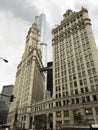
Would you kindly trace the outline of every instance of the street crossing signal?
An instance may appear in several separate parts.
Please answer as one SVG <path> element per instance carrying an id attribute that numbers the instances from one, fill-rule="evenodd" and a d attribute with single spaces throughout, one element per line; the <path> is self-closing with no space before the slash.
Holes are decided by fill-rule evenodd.
<path id="1" fill-rule="evenodd" d="M 10 98 L 10 102 L 13 102 L 14 98 L 14 95 L 11 95 Z"/>

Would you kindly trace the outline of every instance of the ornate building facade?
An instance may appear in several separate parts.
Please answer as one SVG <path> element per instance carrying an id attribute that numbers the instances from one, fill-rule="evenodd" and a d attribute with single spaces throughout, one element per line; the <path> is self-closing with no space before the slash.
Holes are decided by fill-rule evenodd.
<path id="1" fill-rule="evenodd" d="M 8 119 L 8 123 L 10 124 L 11 128 L 21 127 L 26 129 L 29 128 L 30 122 L 28 121 L 32 120 L 31 111 L 31 107 L 33 103 L 43 100 L 44 96 L 44 87 L 45 87 L 44 83 L 45 77 L 42 71 L 40 74 L 40 68 L 44 67 L 43 66 L 41 58 L 40 43 L 40 34 L 36 24 L 32 24 L 31 28 L 29 29 L 28 34 L 26 38 L 26 43 L 25 50 L 23 55 L 22 60 L 18 66 L 17 69 L 15 85 L 13 92 L 13 94 L 15 98 L 13 103 L 12 103 L 10 107 Z"/>
<path id="2" fill-rule="evenodd" d="M 55 118 L 57 123 L 60 124 L 77 124 L 81 123 L 96 124 L 98 123 L 98 56 L 98 52 L 93 34 L 91 25 L 91 21 L 89 18 L 88 14 L 88 10 L 84 8 L 83 8 L 78 12 L 74 12 L 70 9 L 66 11 L 66 12 L 63 16 L 63 21 L 62 19 L 61 24 L 54 29 L 53 28 L 52 32 L 53 60 L 53 97 L 57 100 L 54 105 L 60 110 L 56 110 L 61 114 L 58 115 L 60 116 Z"/>
<path id="3" fill-rule="evenodd" d="M 17 93 L 17 104 L 23 104 L 19 106 L 24 107 L 23 111 L 19 111 L 18 116 L 23 128 L 23 123 L 25 123 L 25 128 L 37 128 L 35 129 L 42 128 L 55 128 L 59 126 L 74 125 L 76 124 L 81 125 L 94 124 L 98 124 L 98 57 L 98 53 L 93 34 L 90 20 L 88 14 L 88 9 L 82 8 L 79 12 L 74 12 L 71 10 L 67 10 L 60 24 L 52 30 L 52 36 L 53 58 L 53 95 L 51 98 L 42 100 L 43 99 L 43 89 L 40 89 L 42 92 L 41 96 L 37 95 L 35 97 L 31 98 L 35 92 L 37 86 L 30 86 L 26 84 L 26 80 L 21 82 L 17 82 L 22 78 L 20 77 L 16 77 L 16 80 L 17 89 L 14 92 L 14 94 Z M 23 57 L 23 62 L 27 63 L 25 59 L 28 56 L 27 53 L 24 53 Z M 25 101 L 27 89 L 32 96 L 28 95 L 28 100 Z M 35 54 L 38 55 L 37 51 L 34 51 L 29 54 L 34 55 L 35 60 Z M 39 64 L 33 64 L 31 65 L 36 65 L 41 67 L 41 61 L 37 60 Z M 8 121 L 10 122 L 11 118 L 10 117 L 14 115 L 10 112 Z M 22 76 L 26 76 L 27 72 L 25 73 L 23 65 L 23 72 Z M 27 81 L 32 84 L 34 80 L 27 79 Z M 40 81 L 44 81 L 42 73 L 39 73 L 42 80 Z M 11 110 L 15 110 L 13 102 Z M 19 68 L 16 76 L 20 74 Z M 25 52 L 28 52 L 28 44 Z M 26 104 L 31 107 L 25 107 Z M 34 77 L 33 72 L 31 78 Z M 39 99 L 39 96 L 41 101 L 35 99 Z M 36 69 L 32 69 L 32 73 L 33 71 Z M 26 89 L 26 86 L 30 87 Z M 36 81 L 39 83 L 39 80 Z M 32 88 L 35 87 L 35 89 Z"/>

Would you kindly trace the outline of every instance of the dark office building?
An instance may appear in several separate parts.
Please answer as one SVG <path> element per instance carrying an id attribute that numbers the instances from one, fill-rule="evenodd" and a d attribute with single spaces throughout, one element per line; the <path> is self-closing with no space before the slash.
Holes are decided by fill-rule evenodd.
<path id="1" fill-rule="evenodd" d="M 53 73 L 52 69 L 49 69 L 47 72 L 47 90 L 50 91 L 50 95 L 52 96 L 53 90 Z M 52 67 L 52 63 L 54 62 L 48 62 L 47 65 L 47 67 Z"/>
<path id="2" fill-rule="evenodd" d="M 2 95 L 0 97 L 0 122 L 4 124 L 5 123 L 7 123 L 7 118 L 10 104 L 10 97 L 6 97 L 9 96 L 11 96 L 13 91 L 13 87 L 15 86 L 12 85 L 6 85 L 5 87 L 4 85 L 1 93 Z M 3 96 L 3 95 L 7 95 L 8 96 Z"/>

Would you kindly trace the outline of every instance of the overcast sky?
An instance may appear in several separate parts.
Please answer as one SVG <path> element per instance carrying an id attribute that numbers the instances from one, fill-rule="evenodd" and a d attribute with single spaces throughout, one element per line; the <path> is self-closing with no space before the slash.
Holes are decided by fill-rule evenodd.
<path id="1" fill-rule="evenodd" d="M 65 13 L 67 9 L 72 9 L 73 11 L 77 11 L 81 10 L 82 6 L 88 9 L 90 18 L 92 23 L 92 26 L 96 42 L 96 43 L 98 47 L 98 36 L 97 38 L 98 32 L 98 23 L 97 25 L 98 19 L 98 0 L 0 0 L 0 46 L 1 44 L 0 51 L 0 57 L 2 57 L 8 60 L 10 62 L 6 63 L 2 60 L 0 60 L 0 92 L 1 90 L 3 85 L 8 85 L 13 84 L 14 86 L 15 81 L 15 77 L 17 69 L 17 66 L 21 60 L 21 58 L 23 54 L 25 46 L 25 39 L 28 31 L 31 25 L 34 21 L 34 17 L 40 15 L 41 12 L 44 6 L 44 13 L 46 14 L 47 24 L 47 34 L 46 41 L 48 44 L 48 61 L 51 61 L 52 59 L 51 37 L 51 31 L 55 26 L 56 25 L 60 24 L 60 22 L 63 18 L 63 14 Z"/>

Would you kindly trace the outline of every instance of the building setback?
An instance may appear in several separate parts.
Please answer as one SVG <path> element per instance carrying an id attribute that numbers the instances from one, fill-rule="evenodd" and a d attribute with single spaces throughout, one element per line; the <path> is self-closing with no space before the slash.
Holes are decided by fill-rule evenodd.
<path id="1" fill-rule="evenodd" d="M 8 119 L 8 123 L 10 124 L 11 128 L 15 127 L 13 128 L 19 127 L 28 129 L 30 124 L 30 121 L 32 117 L 31 112 L 31 108 L 32 104 L 37 102 L 43 100 L 44 96 L 44 86 L 45 88 L 44 81 L 45 77 L 42 71 L 40 74 L 40 68 L 44 67 L 43 66 L 41 58 L 40 45 L 40 34 L 36 24 L 32 24 L 31 28 L 29 29 L 28 34 L 26 38 L 26 43 L 25 50 L 23 55 L 22 60 L 18 66 L 17 69 L 15 84 L 14 91 L 13 89 L 13 94 L 15 97 L 14 102 L 12 103 L 10 107 Z"/>

